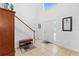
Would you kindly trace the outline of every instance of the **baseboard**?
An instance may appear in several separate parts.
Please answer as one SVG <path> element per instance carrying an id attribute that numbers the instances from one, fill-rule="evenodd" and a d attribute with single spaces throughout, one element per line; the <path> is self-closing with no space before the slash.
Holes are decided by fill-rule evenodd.
<path id="1" fill-rule="evenodd" d="M 56 43 L 51 43 L 53 44 L 65 49 L 78 53 L 79 53 L 79 51 L 74 50 L 63 46 Z"/>

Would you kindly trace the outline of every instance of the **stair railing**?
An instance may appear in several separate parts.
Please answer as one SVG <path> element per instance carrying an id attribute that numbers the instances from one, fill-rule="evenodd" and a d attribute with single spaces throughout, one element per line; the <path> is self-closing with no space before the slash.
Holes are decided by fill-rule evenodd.
<path id="1" fill-rule="evenodd" d="M 35 42 L 35 34 L 35 30 L 33 29 L 23 21 L 18 17 L 15 15 L 16 18 L 22 23 L 30 29 L 34 34 L 33 37 L 34 35 L 33 39 L 34 39 L 33 41 Z"/>

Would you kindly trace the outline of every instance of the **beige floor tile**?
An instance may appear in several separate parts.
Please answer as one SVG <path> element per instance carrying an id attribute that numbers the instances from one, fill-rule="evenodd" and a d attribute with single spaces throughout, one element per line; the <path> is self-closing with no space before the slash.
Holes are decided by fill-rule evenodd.
<path id="1" fill-rule="evenodd" d="M 16 56 L 71 56 L 69 55 L 74 56 L 79 56 L 79 53 L 77 52 L 72 51 L 68 49 L 58 46 L 54 44 L 48 44 L 42 43 L 42 40 L 36 40 L 34 44 L 34 46 L 35 46 L 37 47 L 29 51 L 25 51 L 23 54 L 20 49 L 16 49 Z"/>
<path id="2" fill-rule="evenodd" d="M 73 56 L 79 56 L 79 53 L 77 52 L 71 51 L 70 55 Z"/>

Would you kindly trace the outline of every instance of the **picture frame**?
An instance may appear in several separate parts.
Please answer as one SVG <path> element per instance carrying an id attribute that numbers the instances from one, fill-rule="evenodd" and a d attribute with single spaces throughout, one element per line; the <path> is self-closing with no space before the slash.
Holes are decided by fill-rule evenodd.
<path id="1" fill-rule="evenodd" d="M 69 17 L 62 18 L 62 31 L 72 31 L 72 17 L 73 16 Z"/>

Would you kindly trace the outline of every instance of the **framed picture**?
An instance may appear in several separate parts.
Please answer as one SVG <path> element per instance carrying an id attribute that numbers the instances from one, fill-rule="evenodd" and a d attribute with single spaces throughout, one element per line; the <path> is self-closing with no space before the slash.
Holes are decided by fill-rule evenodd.
<path id="1" fill-rule="evenodd" d="M 62 19 L 62 31 L 72 31 L 72 17 L 66 17 Z"/>

